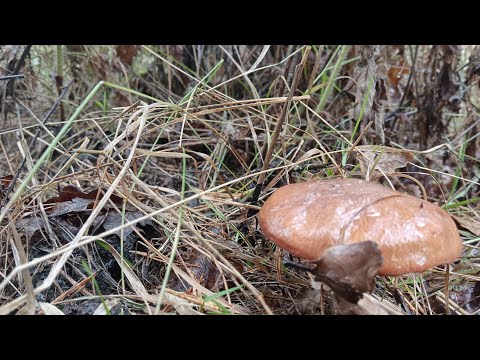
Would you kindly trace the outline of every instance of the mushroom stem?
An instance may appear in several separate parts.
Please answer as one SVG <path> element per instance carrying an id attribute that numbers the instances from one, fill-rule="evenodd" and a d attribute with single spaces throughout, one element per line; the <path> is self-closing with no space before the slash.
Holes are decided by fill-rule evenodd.
<path id="1" fill-rule="evenodd" d="M 346 245 L 341 245 L 329 248 L 321 259 L 316 262 L 314 268 L 286 260 L 284 262 L 285 266 L 294 268 L 312 273 L 315 277 L 315 282 L 320 282 L 326 285 L 333 290 L 334 294 L 343 300 L 345 300 L 352 304 L 357 304 L 362 298 L 364 293 L 373 291 L 373 286 L 374 278 L 383 261 L 382 256 L 377 244 L 372 241 L 366 241 L 364 242 Z"/>

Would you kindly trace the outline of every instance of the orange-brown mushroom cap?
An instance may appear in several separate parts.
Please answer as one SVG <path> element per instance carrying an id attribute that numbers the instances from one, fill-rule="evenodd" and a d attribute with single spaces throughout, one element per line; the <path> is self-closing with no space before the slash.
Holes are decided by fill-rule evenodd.
<path id="1" fill-rule="evenodd" d="M 327 249 L 333 246 L 360 242 L 370 240 L 378 244 L 384 259 L 378 275 L 399 275 L 415 272 L 420 272 L 437 265 L 452 262 L 460 256 L 463 246 L 454 222 L 444 210 L 433 204 L 406 194 L 395 191 L 378 184 L 358 179 L 336 179 L 330 180 L 310 181 L 281 187 L 265 202 L 259 214 L 259 224 L 266 237 L 299 258 L 311 261 L 318 261 Z"/>

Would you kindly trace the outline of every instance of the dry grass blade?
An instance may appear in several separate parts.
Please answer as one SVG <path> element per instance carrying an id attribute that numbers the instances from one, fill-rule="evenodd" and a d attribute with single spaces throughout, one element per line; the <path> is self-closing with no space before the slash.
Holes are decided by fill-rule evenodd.
<path id="1" fill-rule="evenodd" d="M 56 306 L 49 303 L 41 302 L 39 302 L 40 309 L 42 310 L 44 315 L 65 315 L 62 311 L 57 308 Z"/>
<path id="2" fill-rule="evenodd" d="M 463 309 L 451 299 L 448 299 L 448 306 L 450 310 L 454 311 L 456 315 L 470 315 L 468 312 Z M 445 295 L 443 292 L 439 291 L 435 293 L 437 299 L 443 304 L 447 306 L 447 302 L 445 300 Z"/>
<path id="3" fill-rule="evenodd" d="M 121 256 L 113 246 L 106 242 L 103 242 L 103 246 L 105 246 L 112 255 L 122 269 L 123 272 L 127 278 L 134 292 L 142 298 L 142 299 L 148 296 L 148 292 L 143 284 L 132 270 L 124 260 L 123 262 Z"/>
<path id="4" fill-rule="evenodd" d="M 26 315 L 32 315 L 35 313 L 37 304 L 36 298 L 34 293 L 34 289 L 31 276 L 27 267 L 26 269 L 22 270 L 22 276 L 24 281 L 27 294 L 26 302 L 27 301 L 26 306 L 19 310 L 20 313 Z M 12 220 L 9 213 L 9 221 L 10 227 L 20 262 L 19 266 L 24 265 L 28 262 L 28 259 L 24 249 L 23 244 L 17 231 L 15 224 Z"/>

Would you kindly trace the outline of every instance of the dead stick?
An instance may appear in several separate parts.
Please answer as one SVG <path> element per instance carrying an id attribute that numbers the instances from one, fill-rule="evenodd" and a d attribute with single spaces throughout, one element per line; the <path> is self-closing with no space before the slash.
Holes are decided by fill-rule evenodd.
<path id="1" fill-rule="evenodd" d="M 266 154 L 264 157 L 264 163 L 261 171 L 264 171 L 268 169 L 279 136 L 282 128 L 287 118 L 288 111 L 290 107 L 294 93 L 298 85 L 299 80 L 304 66 L 308 57 L 311 47 L 307 47 L 300 63 L 296 66 L 295 73 L 287 100 L 283 108 L 278 121 L 276 127 L 272 136 L 271 142 L 267 149 Z M 266 172 L 262 172 L 259 176 L 251 204 L 257 204 L 260 193 L 263 187 L 263 183 L 266 176 Z"/>
<path id="2" fill-rule="evenodd" d="M 0 76 L 0 81 L 8 80 L 13 79 L 20 79 L 24 78 L 24 75 L 22 74 L 17 74 L 19 75 L 14 75 Z"/>

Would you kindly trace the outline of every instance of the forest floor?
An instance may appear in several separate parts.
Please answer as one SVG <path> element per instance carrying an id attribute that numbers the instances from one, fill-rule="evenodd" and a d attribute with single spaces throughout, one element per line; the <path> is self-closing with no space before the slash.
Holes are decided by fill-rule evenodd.
<path id="1" fill-rule="evenodd" d="M 282 260 L 299 261 L 264 237 L 256 219 L 261 206 L 279 186 L 308 180 L 347 177 L 368 178 L 371 174 L 354 151 L 357 146 L 385 146 L 386 153 L 404 150 L 414 154 L 407 162 L 384 168 L 380 183 L 439 205 L 454 218 L 464 245 L 462 256 L 448 267 L 438 266 L 419 274 L 376 278 L 373 296 L 404 314 L 478 314 L 480 310 L 480 178 L 480 47 L 470 46 L 31 46 L 4 46 L 0 48 L 0 202 L 0 314 L 161 314 L 333 314 L 331 292 L 322 294 L 311 288 L 311 274 L 283 266 Z"/>

